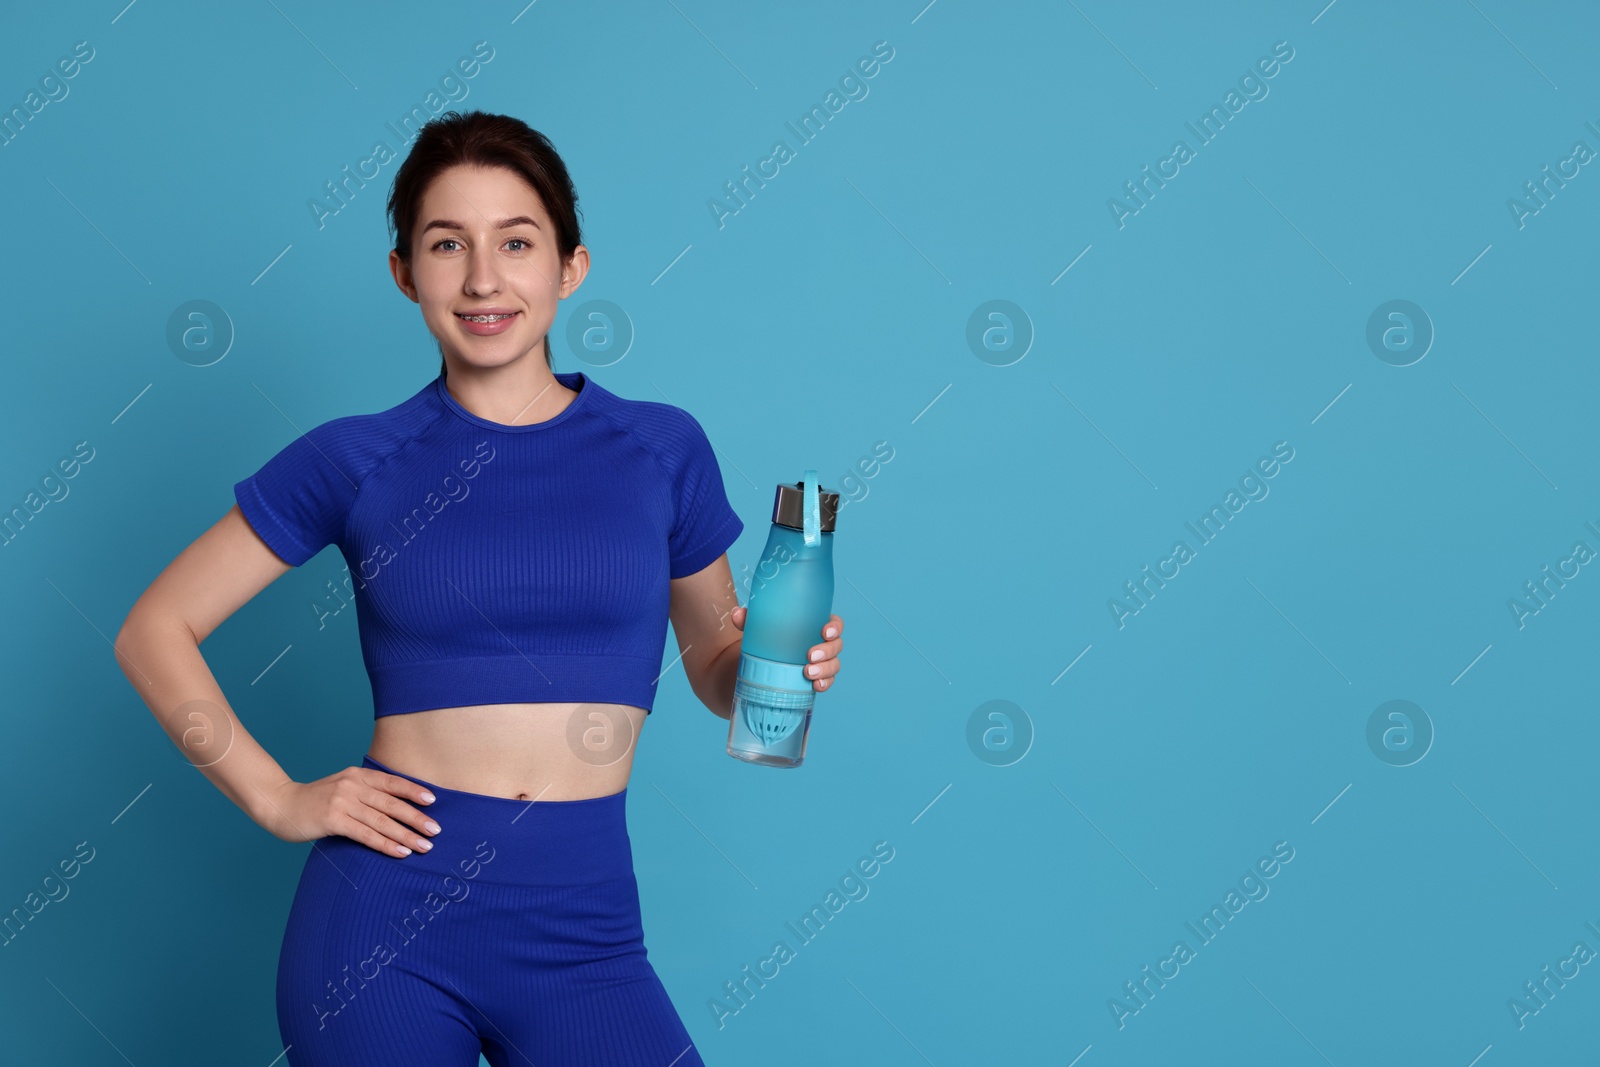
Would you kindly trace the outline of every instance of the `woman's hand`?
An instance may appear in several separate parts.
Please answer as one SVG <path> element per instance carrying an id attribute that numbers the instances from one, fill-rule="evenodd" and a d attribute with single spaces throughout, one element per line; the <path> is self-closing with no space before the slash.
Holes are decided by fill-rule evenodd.
<path id="1" fill-rule="evenodd" d="M 439 833 L 440 827 L 405 799 L 424 804 L 433 802 L 433 795 L 410 779 L 368 768 L 352 766 L 312 783 L 284 782 L 265 793 L 268 803 L 268 816 L 258 821 L 275 836 L 287 841 L 306 841 L 332 835 L 343 836 L 388 855 L 403 856 L 433 847 L 431 842 L 419 833 Z"/>
<path id="2" fill-rule="evenodd" d="M 813 679 L 814 692 L 822 692 L 829 688 L 834 677 L 840 669 L 838 655 L 842 648 L 842 619 L 836 614 L 832 614 L 822 628 L 823 643 L 812 646 L 808 651 L 809 663 L 806 669 L 807 676 Z M 742 633 L 748 608 L 741 606 L 734 609 L 730 614 L 733 623 Z"/>

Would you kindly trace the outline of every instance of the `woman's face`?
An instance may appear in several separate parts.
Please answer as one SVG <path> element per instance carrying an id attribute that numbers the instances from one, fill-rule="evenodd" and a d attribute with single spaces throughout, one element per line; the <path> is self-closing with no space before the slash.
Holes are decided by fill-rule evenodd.
<path id="1" fill-rule="evenodd" d="M 510 169 L 457 166 L 442 172 L 424 192 L 412 236 L 412 259 L 409 267 L 391 250 L 390 265 L 398 286 L 420 307 L 429 331 L 437 338 L 447 358 L 481 368 L 504 366 L 539 348 L 556 315 L 558 303 L 576 289 L 588 271 L 588 251 L 580 245 L 564 265 L 560 260 L 555 227 L 535 190 Z M 487 309 L 511 314 L 492 334 L 475 333 L 461 316 Z"/>

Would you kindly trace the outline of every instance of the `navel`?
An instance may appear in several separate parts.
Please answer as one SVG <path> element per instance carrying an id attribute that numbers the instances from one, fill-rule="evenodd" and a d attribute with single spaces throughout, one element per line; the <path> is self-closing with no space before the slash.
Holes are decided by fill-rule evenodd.
<path id="1" fill-rule="evenodd" d="M 527 800 L 529 796 L 525 793 L 519 793 L 517 799 L 522 800 Z"/>

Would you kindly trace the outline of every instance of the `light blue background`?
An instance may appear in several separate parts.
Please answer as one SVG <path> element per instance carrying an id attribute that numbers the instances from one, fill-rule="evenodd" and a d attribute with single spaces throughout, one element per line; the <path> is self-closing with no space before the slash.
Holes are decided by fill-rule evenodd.
<path id="1" fill-rule="evenodd" d="M 1587 965 L 1519 1028 L 1507 1001 L 1583 942 L 1600 951 L 1600 865 L 1593 847 L 1597 577 L 1588 565 L 1520 629 L 1506 603 L 1600 524 L 1593 442 L 1595 244 L 1600 178 L 1588 165 L 1519 229 L 1506 202 L 1600 123 L 1593 11 L 1576 3 L 1019 4 L 560 4 L 220 5 L 114 2 L 11 7 L 0 18 L 0 105 L 9 110 L 81 39 L 96 55 L 0 154 L 8 237 L 0 504 L 8 511 L 81 439 L 96 456 L 0 555 L 6 632 L 1 912 L 10 911 L 83 839 L 96 856 L 0 955 L 0 1031 L 14 1063 L 269 1064 L 281 1053 L 272 997 L 279 940 L 307 846 L 271 838 L 182 759 L 117 668 L 109 642 L 144 586 L 232 503 L 230 486 L 311 425 L 399 403 L 438 370 L 433 339 L 387 273 L 383 208 L 394 163 L 319 230 L 307 203 L 375 142 L 479 40 L 495 49 L 457 106 L 513 113 L 551 136 L 577 181 L 594 270 L 552 331 L 559 370 L 584 370 L 617 394 L 683 405 L 706 426 L 746 533 L 729 553 L 736 572 L 758 559 L 775 484 L 814 466 L 831 489 L 880 440 L 895 452 L 839 517 L 835 610 L 847 621 L 841 680 L 819 699 L 806 765 L 792 773 L 742 765 L 723 754 L 726 728 L 669 672 L 636 763 L 628 803 L 650 955 L 708 1063 L 1051 1064 L 1548 1064 L 1592 1049 L 1600 979 Z M 268 588 L 204 644 L 206 658 L 248 729 L 302 782 L 361 761 L 372 723 L 353 610 L 318 625 L 309 605 L 341 571 L 332 548 Z M 1107 605 L 1280 440 L 1295 450 L 1268 487 L 1120 630 Z M 882 839 L 896 851 L 869 887 L 720 1029 L 708 1004 Z M 1227 128 L 1120 229 L 1106 205 L 1281 40 L 1295 53 Z M 881 40 L 894 59 L 721 230 L 706 205 Z M 1420 304 L 1437 334 L 1425 359 L 1397 368 L 1367 347 L 1368 317 L 1393 298 Z M 196 368 L 167 347 L 168 317 L 196 298 L 220 305 L 237 334 L 225 359 Z M 1421 761 L 1394 767 L 1367 745 L 1368 717 L 1392 698 L 1419 704 L 1437 734 Z M 975 708 L 1001 698 L 1021 706 L 1034 735 L 1020 761 L 994 767 L 966 741 Z M 637 339 L 610 367 L 566 344 L 569 317 L 595 298 L 624 308 Z M 990 299 L 1016 303 L 1035 334 L 1026 356 L 980 359 L 965 341 L 970 316 Z M 1295 855 L 1209 946 L 1185 930 L 1281 840 Z M 1197 956 L 1120 1029 L 1107 1003 L 1182 937 Z"/>

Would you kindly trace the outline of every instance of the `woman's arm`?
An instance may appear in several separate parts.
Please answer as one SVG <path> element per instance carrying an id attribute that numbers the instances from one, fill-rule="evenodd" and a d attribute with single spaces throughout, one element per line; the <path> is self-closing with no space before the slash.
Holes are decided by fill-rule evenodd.
<path id="1" fill-rule="evenodd" d="M 670 620 L 680 648 L 681 660 L 693 692 L 713 713 L 726 720 L 732 713 L 733 696 L 736 683 L 746 608 L 739 604 L 726 553 L 697 573 L 670 581 Z M 843 622 L 837 614 L 832 614 L 821 630 L 825 640 L 807 650 L 812 662 L 807 671 L 816 692 L 826 691 L 840 668 Z"/>
<path id="2" fill-rule="evenodd" d="M 264 545 L 235 504 L 220 520 L 180 553 L 148 587 L 131 609 L 114 643 L 118 664 L 172 740 L 206 777 L 256 822 L 278 835 L 278 827 L 270 799 L 272 789 L 292 780 L 238 721 L 198 647 L 228 616 L 291 568 Z"/>
<path id="3" fill-rule="evenodd" d="M 295 783 L 238 721 L 198 648 L 208 635 L 241 606 L 291 568 L 262 541 L 236 505 L 188 547 L 150 584 L 130 611 L 114 643 L 118 664 L 174 743 L 211 782 L 259 824 L 282 840 L 306 842 L 335 832 L 391 854 L 405 855 L 410 848 L 428 848 L 428 841 L 412 829 L 432 831 L 424 814 L 399 798 L 429 803 L 434 799 L 412 781 L 368 768 L 351 767 L 313 783 Z"/>
<path id="4" fill-rule="evenodd" d="M 739 605 L 728 559 L 725 553 L 699 572 L 670 581 L 669 618 L 680 649 L 681 662 L 692 691 L 715 714 L 726 720 L 731 714 L 742 632 L 743 610 Z M 734 612 L 739 612 L 739 624 L 733 622 Z"/>

